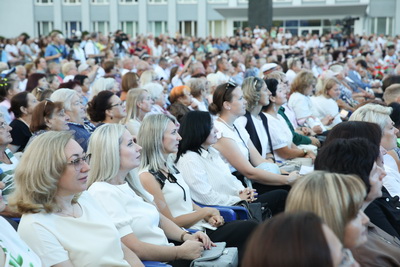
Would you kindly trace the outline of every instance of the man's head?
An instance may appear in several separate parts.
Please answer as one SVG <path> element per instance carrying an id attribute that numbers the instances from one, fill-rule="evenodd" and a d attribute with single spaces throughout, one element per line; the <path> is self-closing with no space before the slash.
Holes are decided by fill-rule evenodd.
<path id="1" fill-rule="evenodd" d="M 400 84 L 393 84 L 386 88 L 386 89 L 384 92 L 384 93 L 383 97 L 386 104 L 390 104 L 394 102 L 400 103 Z"/>

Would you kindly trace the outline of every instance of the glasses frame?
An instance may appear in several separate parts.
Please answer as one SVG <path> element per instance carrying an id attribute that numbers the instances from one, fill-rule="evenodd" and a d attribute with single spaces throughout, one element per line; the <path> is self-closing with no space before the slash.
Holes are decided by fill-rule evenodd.
<path id="1" fill-rule="evenodd" d="M 80 171 L 82 168 L 83 162 L 86 162 L 88 165 L 90 162 L 90 161 L 92 154 L 90 153 L 83 156 L 84 157 L 79 157 L 75 159 L 68 162 L 66 163 L 69 165 L 73 165 L 76 171 Z"/>

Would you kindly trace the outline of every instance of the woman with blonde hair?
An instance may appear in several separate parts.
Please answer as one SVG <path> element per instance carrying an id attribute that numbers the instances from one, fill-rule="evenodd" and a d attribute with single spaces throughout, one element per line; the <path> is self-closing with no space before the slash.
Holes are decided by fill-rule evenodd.
<path id="1" fill-rule="evenodd" d="M 167 261 L 174 265 L 185 259 L 186 266 L 190 265 L 190 261 L 201 256 L 202 247 L 210 248 L 210 240 L 204 233 L 198 232 L 191 236 L 160 213 L 152 202 L 152 196 L 144 190 L 135 171 L 140 163 L 140 155 L 141 147 L 135 143 L 134 139 L 124 126 L 117 124 L 107 124 L 98 128 L 91 137 L 89 145 L 89 151 L 92 155 L 91 162 L 91 171 L 88 178 L 89 192 L 106 211 L 118 230 L 122 242 L 143 260 Z M 184 243 L 179 246 L 173 246 L 168 239 Z"/>
<path id="2" fill-rule="evenodd" d="M 19 226 L 18 231 L 21 237 L 41 259 L 44 266 L 142 266 L 136 255 L 121 244 L 117 230 L 107 215 L 85 191 L 89 167 L 88 162 L 91 155 L 85 154 L 83 150 L 68 132 L 49 132 L 43 134 L 35 139 L 22 156 L 20 163 L 15 172 L 15 190 L 9 202 L 19 212 L 23 214 Z"/>
<path id="3" fill-rule="evenodd" d="M 288 197 L 285 212 L 291 212 L 306 211 L 313 212 L 320 216 L 323 220 L 333 231 L 343 244 L 345 248 L 351 249 L 356 260 L 363 266 L 399 266 L 400 262 L 400 256 L 398 252 L 400 248 L 397 240 L 369 222 L 369 220 L 362 210 L 363 203 L 366 196 L 366 188 L 359 177 L 352 175 L 347 175 L 322 171 L 316 171 L 304 177 L 293 187 Z M 323 204 L 329 200 L 329 205 Z"/>
<path id="4" fill-rule="evenodd" d="M 156 72 L 153 70 L 147 70 L 143 72 L 140 77 L 140 87 L 141 87 L 149 83 L 154 82 L 159 82 L 159 79 Z"/>
<path id="5" fill-rule="evenodd" d="M 290 98 L 289 96 L 288 106 L 294 111 L 296 119 L 298 124 L 301 125 L 307 124 L 315 133 L 320 134 L 325 130 L 324 125 L 330 125 L 334 118 L 331 116 L 326 116 L 322 121 L 312 116 L 312 103 L 310 97 L 313 93 L 314 88 L 316 83 L 316 80 L 312 72 L 307 70 L 305 70 L 298 73 L 291 85 Z"/>
<path id="6" fill-rule="evenodd" d="M 133 136 L 137 136 L 138 134 L 141 123 L 146 115 L 146 114 L 150 112 L 154 103 L 148 91 L 144 89 L 136 89 L 134 90 L 130 90 L 127 95 L 126 102 L 126 117 L 120 122 L 126 125 L 127 129 Z"/>
<path id="7" fill-rule="evenodd" d="M 321 120 L 322 121 L 325 117 L 329 116 L 333 117 L 332 123 L 325 128 L 330 129 L 336 125 L 342 122 L 339 111 L 339 107 L 336 102 L 339 98 L 341 93 L 339 80 L 333 77 L 329 78 L 326 78 L 323 82 L 322 90 L 316 92 L 315 96 L 311 96 L 312 108 L 312 115 Z"/>
<path id="8" fill-rule="evenodd" d="M 161 213 L 179 226 L 204 231 L 207 233 L 214 242 L 226 242 L 228 246 L 238 247 L 239 255 L 244 252 L 246 240 L 257 224 L 253 221 L 236 221 L 225 223 L 223 218 L 217 209 L 205 207 L 201 208 L 192 202 L 191 192 L 182 175 L 174 164 L 173 159 L 174 155 L 178 152 L 178 146 L 181 139 L 175 119 L 169 116 L 162 114 L 148 115 L 143 121 L 138 136 L 138 142 L 142 147 L 142 159 L 140 165 L 140 172 L 139 176 L 144 188 L 154 197 L 155 203 Z"/>

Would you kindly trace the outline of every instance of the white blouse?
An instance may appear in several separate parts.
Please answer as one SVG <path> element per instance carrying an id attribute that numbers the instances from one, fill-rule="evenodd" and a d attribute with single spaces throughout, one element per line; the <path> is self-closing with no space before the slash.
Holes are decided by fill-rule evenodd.
<path id="1" fill-rule="evenodd" d="M 172 245 L 168 241 L 163 230 L 159 228 L 160 220 L 160 216 L 156 206 L 150 203 L 146 202 L 132 190 L 127 182 L 121 185 L 113 185 L 106 182 L 95 182 L 89 187 L 88 191 L 92 196 L 106 211 L 117 228 L 121 238 L 131 233 L 133 233 L 140 241 L 162 246 Z M 147 194 L 146 197 L 151 200 L 153 199 L 152 195 Z"/>
<path id="2" fill-rule="evenodd" d="M 180 157 L 177 166 L 185 181 L 189 186 L 192 195 L 192 199 L 197 202 L 206 205 L 218 205 L 227 206 L 232 205 L 241 200 L 239 196 L 239 192 L 244 189 L 242 183 L 234 176 L 230 173 L 229 165 L 224 162 L 216 149 L 209 147 L 208 150 L 201 149 L 201 154 L 192 151 L 188 151 Z"/>
<path id="3" fill-rule="evenodd" d="M 113 223 L 102 208 L 93 200 L 87 192 L 83 192 L 79 198 L 78 203 L 82 209 L 82 216 L 77 218 L 60 216 L 53 213 L 49 214 L 45 213 L 28 214 L 24 214 L 19 225 L 18 232 L 21 237 L 41 259 L 45 266 L 51 266 L 65 261 L 70 260 L 74 266 L 86 266 L 91 267 L 108 266 L 129 267 L 130 265 L 125 261 L 119 234 Z"/>

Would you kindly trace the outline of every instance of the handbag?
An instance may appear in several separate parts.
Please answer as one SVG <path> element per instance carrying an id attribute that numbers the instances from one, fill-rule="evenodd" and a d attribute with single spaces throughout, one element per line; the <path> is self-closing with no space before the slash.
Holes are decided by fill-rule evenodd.
<path id="1" fill-rule="evenodd" d="M 249 203 L 246 200 L 242 200 L 234 204 L 234 206 L 241 206 L 246 208 L 248 212 L 249 216 L 249 219 L 252 219 L 260 223 L 272 217 L 272 213 L 268 206 L 268 204 L 259 202 Z"/>
<path id="2" fill-rule="evenodd" d="M 226 242 L 215 242 L 216 247 L 212 247 L 210 250 L 204 250 L 202 256 L 196 259 L 191 262 L 190 267 L 238 267 L 238 251 L 236 247 L 232 247 L 226 248 Z"/>

